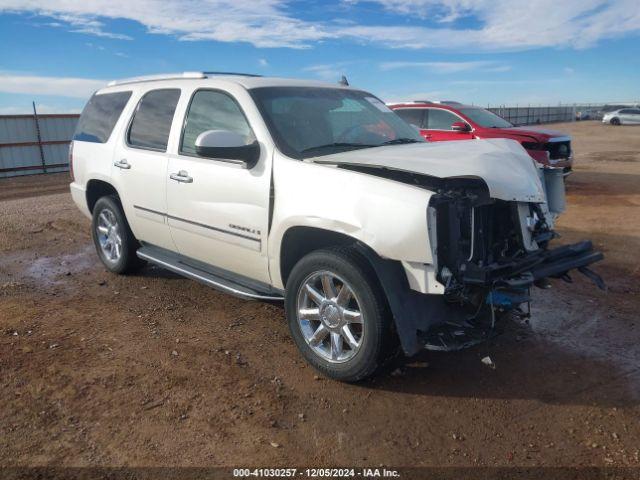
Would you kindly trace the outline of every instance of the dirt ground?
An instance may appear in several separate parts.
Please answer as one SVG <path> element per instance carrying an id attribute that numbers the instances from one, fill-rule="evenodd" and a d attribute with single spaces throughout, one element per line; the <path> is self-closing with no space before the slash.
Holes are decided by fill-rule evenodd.
<path id="1" fill-rule="evenodd" d="M 609 127 L 593 121 L 553 126 L 574 136 L 575 172 L 568 180 L 568 209 L 558 226 L 565 242 L 591 237 L 607 258 L 595 268 L 608 282 L 608 292 L 599 291 L 585 278 L 576 273 L 573 285 L 555 280 L 553 290 L 535 290 L 532 322 L 511 324 L 506 333 L 490 343 L 459 353 L 427 353 L 397 363 L 380 376 L 361 385 L 347 385 L 321 378 L 301 358 L 290 339 L 281 306 L 237 299 L 151 266 L 137 276 L 119 277 L 105 272 L 98 260 L 89 237 L 89 224 L 72 203 L 67 190 L 68 174 L 0 179 L 0 466 L 250 466 L 379 466 L 640 466 L 640 127 Z M 488 354 L 496 365 L 493 369 L 480 362 Z"/>

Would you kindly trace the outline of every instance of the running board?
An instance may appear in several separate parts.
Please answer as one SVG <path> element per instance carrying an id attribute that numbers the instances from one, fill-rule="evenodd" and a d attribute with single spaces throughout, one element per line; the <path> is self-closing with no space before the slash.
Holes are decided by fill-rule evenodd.
<path id="1" fill-rule="evenodd" d="M 240 277 L 225 271 L 182 256 L 178 254 L 153 246 L 146 245 L 137 250 L 137 257 L 185 277 L 195 280 L 219 290 L 244 299 L 253 299 L 269 301 L 283 301 L 284 297 L 280 291 L 276 290 L 265 284 L 260 284 L 249 279 L 245 280 L 247 284 L 240 283 Z"/>

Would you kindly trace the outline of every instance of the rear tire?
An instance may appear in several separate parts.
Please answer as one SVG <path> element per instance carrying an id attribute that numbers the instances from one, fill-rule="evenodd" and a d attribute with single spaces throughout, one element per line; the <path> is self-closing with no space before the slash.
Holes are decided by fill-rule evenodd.
<path id="1" fill-rule="evenodd" d="M 137 257 L 136 252 L 140 246 L 130 229 L 119 200 L 116 196 L 106 196 L 100 198 L 96 203 L 93 210 L 92 229 L 92 237 L 99 257 L 103 264 L 109 271 L 119 274 L 133 273 L 146 263 Z"/>
<path id="2" fill-rule="evenodd" d="M 385 295 L 369 262 L 352 247 L 341 247 L 315 251 L 305 256 L 296 264 L 288 278 L 285 297 L 285 308 L 291 334 L 298 348 L 307 361 L 324 375 L 339 381 L 356 382 L 373 375 L 385 361 L 395 344 L 395 335 L 392 330 L 392 319 Z"/>
<path id="3" fill-rule="evenodd" d="M 611 125 L 617 126 L 621 124 L 620 119 L 616 117 L 615 117 L 611 119 L 610 122 Z"/>

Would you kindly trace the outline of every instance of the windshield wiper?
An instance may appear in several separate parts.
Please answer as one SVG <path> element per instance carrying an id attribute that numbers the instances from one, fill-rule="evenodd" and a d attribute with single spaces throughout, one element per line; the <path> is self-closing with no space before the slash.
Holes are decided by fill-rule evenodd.
<path id="1" fill-rule="evenodd" d="M 321 150 L 332 148 L 369 148 L 377 146 L 375 145 L 356 143 L 336 142 L 332 143 L 311 147 L 304 149 L 300 152 L 302 154 L 311 152 Z"/>
<path id="2" fill-rule="evenodd" d="M 418 140 L 411 138 L 407 138 L 401 137 L 403 138 L 398 138 L 381 143 L 379 146 L 392 145 L 401 144 L 420 143 L 424 143 L 419 140 Z"/>

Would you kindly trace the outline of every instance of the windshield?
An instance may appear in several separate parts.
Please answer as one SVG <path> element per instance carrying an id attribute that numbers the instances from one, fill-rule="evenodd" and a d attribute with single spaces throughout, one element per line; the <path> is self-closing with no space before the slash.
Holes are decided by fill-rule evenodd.
<path id="1" fill-rule="evenodd" d="M 507 121 L 495 114 L 487 110 L 479 108 L 463 108 L 458 110 L 464 115 L 471 119 L 472 121 L 481 126 L 487 128 L 505 128 L 514 127 L 511 123 Z"/>
<path id="2" fill-rule="evenodd" d="M 379 100 L 366 92 L 335 88 L 295 87 L 264 87 L 251 90 L 251 94 L 256 102 L 279 149 L 290 157 L 302 159 L 362 148 L 369 148 L 385 145 L 420 142 L 424 141 L 415 128 L 406 123 Z"/>

